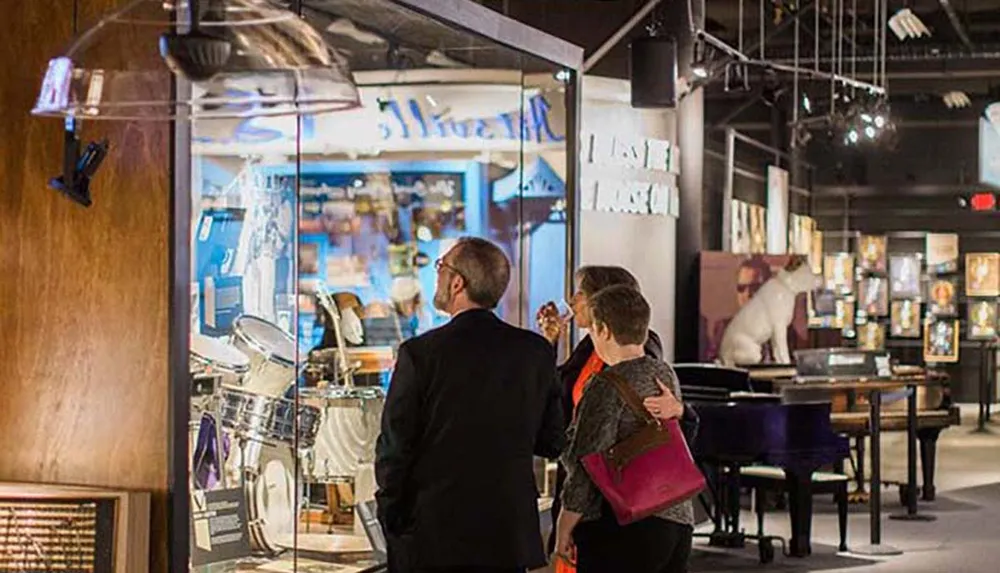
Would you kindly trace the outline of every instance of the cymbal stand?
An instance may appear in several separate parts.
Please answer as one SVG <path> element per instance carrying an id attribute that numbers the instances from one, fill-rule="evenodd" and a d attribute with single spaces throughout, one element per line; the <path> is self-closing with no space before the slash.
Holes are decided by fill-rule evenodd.
<path id="1" fill-rule="evenodd" d="M 320 284 L 317 289 L 318 298 L 320 303 L 330 316 L 335 330 L 335 336 L 338 348 L 337 351 L 340 373 L 344 381 L 344 386 L 349 388 L 354 387 L 353 374 L 353 369 L 349 363 L 346 351 L 346 340 L 344 336 L 341 321 L 341 314 L 339 309 L 324 285 Z"/>
<path id="2" fill-rule="evenodd" d="M 870 428 L 871 444 L 870 448 L 871 460 L 871 479 L 869 505 L 870 519 L 870 544 L 851 550 L 855 554 L 874 556 L 885 556 L 902 555 L 902 551 L 892 546 L 881 544 L 881 454 L 880 431 L 882 392 L 878 389 L 871 389 L 870 394 Z"/>

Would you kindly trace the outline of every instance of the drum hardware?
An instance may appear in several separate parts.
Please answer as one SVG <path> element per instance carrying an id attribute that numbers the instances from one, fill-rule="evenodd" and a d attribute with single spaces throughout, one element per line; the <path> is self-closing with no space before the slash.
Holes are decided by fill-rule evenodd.
<path id="1" fill-rule="evenodd" d="M 321 305 L 327 312 L 331 318 L 335 331 L 335 338 L 337 342 L 336 352 L 339 359 L 339 372 L 345 386 L 352 387 L 354 386 L 352 367 L 348 360 L 346 352 L 346 341 L 341 323 L 341 314 L 335 302 L 324 285 L 321 282 L 317 287 L 317 298 Z"/>

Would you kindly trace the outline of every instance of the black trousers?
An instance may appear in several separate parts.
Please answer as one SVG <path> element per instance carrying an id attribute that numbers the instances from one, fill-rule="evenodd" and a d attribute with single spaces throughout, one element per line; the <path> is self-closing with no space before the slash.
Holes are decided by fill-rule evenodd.
<path id="1" fill-rule="evenodd" d="M 652 517 L 621 527 L 607 509 L 599 520 L 579 524 L 574 533 L 577 552 L 577 573 L 686 573 L 691 550 L 693 527 Z"/>

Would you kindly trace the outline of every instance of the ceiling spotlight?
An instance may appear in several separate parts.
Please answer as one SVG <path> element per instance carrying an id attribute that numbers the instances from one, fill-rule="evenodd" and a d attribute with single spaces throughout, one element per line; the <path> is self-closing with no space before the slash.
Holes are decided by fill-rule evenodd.
<path id="1" fill-rule="evenodd" d="M 812 113 L 812 109 L 811 102 L 807 94 L 803 94 L 802 99 L 802 106 L 803 110 L 807 113 Z"/>
<path id="2" fill-rule="evenodd" d="M 971 101 L 968 95 L 961 91 L 954 90 L 946 93 L 942 97 L 944 104 L 950 109 L 959 109 L 971 106 Z"/>
<path id="3" fill-rule="evenodd" d="M 908 8 L 903 8 L 888 20 L 888 26 L 900 41 L 910 38 L 919 38 L 925 36 L 930 37 L 931 33 L 918 16 L 917 16 Z"/>
<path id="4" fill-rule="evenodd" d="M 709 73 L 706 55 L 706 49 L 705 42 L 700 39 L 696 41 L 694 48 L 694 57 L 691 66 L 691 72 L 694 77 L 698 79 L 706 79 L 709 77 Z"/>
<path id="5" fill-rule="evenodd" d="M 852 129 L 848 132 L 847 139 L 850 143 L 857 143 L 859 139 L 859 136 L 857 131 Z"/>

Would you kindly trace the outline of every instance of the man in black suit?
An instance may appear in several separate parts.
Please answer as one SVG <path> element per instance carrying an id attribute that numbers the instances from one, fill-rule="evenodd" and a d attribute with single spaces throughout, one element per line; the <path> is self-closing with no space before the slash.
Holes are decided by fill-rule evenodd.
<path id="1" fill-rule="evenodd" d="M 401 344 L 384 409 L 375 465 L 379 516 L 388 541 L 390 572 L 514 573 L 545 565 L 532 456 L 555 458 L 564 446 L 563 419 L 553 346 L 539 335 L 504 323 L 492 311 L 502 298 L 510 279 L 510 263 L 500 248 L 484 239 L 463 238 L 439 261 L 434 306 L 453 317 L 448 324 Z"/>

